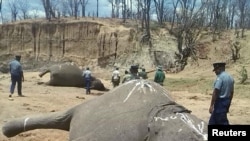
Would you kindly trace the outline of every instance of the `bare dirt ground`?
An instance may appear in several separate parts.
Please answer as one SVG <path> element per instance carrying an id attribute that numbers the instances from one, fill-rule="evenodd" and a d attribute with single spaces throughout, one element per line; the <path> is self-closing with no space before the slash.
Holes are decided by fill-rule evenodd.
<path id="1" fill-rule="evenodd" d="M 38 85 L 38 82 L 45 82 L 49 80 L 49 76 L 48 74 L 41 78 L 38 77 L 39 72 L 25 72 L 25 80 L 23 84 L 23 93 L 26 97 L 18 97 L 15 88 L 15 93 L 13 96 L 14 101 L 8 100 L 10 81 L 10 74 L 0 74 L 0 124 L 1 128 L 5 122 L 10 120 L 14 118 L 32 114 L 53 112 L 62 110 L 81 103 L 99 97 L 103 92 L 92 90 L 92 95 L 85 95 L 85 89 L 81 88 L 69 87 L 54 87 L 42 85 Z M 208 121 L 209 116 L 208 109 L 210 102 L 211 94 L 191 93 L 188 91 L 182 91 L 181 87 L 179 91 L 170 91 L 170 95 L 174 98 L 175 101 L 189 109 L 197 116 L 206 121 Z M 59 130 L 46 129 L 36 129 L 36 130 L 25 132 L 18 135 L 14 137 L 10 138 L 5 137 L 1 131 L 0 136 L 0 141 L 68 141 L 68 132 Z M 249 106 L 250 98 L 246 99 L 239 97 L 235 96 L 232 105 L 229 115 L 229 119 L 232 124 L 250 124 L 250 117 Z M 178 79 L 186 76 L 190 76 L 189 74 L 181 73 L 179 74 L 167 74 L 166 77 L 169 78 L 174 78 Z M 106 87 L 111 88 L 110 80 L 101 79 Z M 149 75 L 151 80 L 153 76 L 153 73 Z M 165 86 L 167 90 L 167 86 Z"/>

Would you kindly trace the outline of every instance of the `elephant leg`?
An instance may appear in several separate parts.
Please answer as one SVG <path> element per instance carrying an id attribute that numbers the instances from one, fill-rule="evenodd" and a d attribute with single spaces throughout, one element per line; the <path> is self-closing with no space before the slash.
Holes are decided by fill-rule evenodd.
<path id="1" fill-rule="evenodd" d="M 2 131 L 5 136 L 7 137 L 11 137 L 15 136 L 20 133 L 31 130 L 38 129 L 59 129 L 69 131 L 71 118 L 73 113 L 71 111 L 73 110 L 69 110 L 65 112 L 58 112 L 50 113 L 46 115 L 32 116 L 28 117 L 24 117 L 15 119 L 8 122 L 2 127 Z"/>
<path id="2" fill-rule="evenodd" d="M 50 72 L 50 70 L 46 70 L 42 72 L 39 74 L 39 77 L 43 77 L 46 73 Z"/>

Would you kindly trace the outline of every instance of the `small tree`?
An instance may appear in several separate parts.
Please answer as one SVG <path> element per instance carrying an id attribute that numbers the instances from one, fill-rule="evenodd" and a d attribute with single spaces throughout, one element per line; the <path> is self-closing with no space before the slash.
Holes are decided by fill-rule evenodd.
<path id="1" fill-rule="evenodd" d="M 241 70 L 236 72 L 240 73 L 239 74 L 240 78 L 240 84 L 243 84 L 248 78 L 247 71 L 245 67 L 246 66 L 242 66 Z"/>
<path id="2" fill-rule="evenodd" d="M 231 45 L 232 57 L 232 59 L 235 63 L 236 61 L 237 60 L 240 58 L 240 53 L 239 52 L 241 48 L 240 42 L 238 41 L 237 41 Z"/>

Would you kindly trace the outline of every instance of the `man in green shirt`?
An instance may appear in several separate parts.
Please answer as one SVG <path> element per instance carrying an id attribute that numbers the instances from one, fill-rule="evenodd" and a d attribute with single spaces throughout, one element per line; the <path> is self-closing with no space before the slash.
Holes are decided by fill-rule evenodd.
<path id="1" fill-rule="evenodd" d="M 154 82 L 155 82 L 163 86 L 163 83 L 165 79 L 165 73 L 163 71 L 161 66 L 160 65 L 157 69 L 156 74 L 155 72 Z"/>

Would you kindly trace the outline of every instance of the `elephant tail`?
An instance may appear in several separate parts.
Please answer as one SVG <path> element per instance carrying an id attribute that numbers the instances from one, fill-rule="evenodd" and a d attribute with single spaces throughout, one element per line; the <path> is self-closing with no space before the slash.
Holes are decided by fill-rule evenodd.
<path id="1" fill-rule="evenodd" d="M 59 129 L 67 131 L 69 131 L 71 119 L 72 117 L 72 110 L 68 110 L 63 112 L 58 112 L 50 113 L 45 115 L 33 116 L 28 116 L 20 118 L 15 119 L 8 122 L 2 127 L 2 131 L 5 136 L 8 137 L 12 137 L 24 132 L 31 130 L 38 129 Z"/>
<path id="2" fill-rule="evenodd" d="M 51 71 L 48 69 L 46 70 L 45 70 L 39 74 L 39 77 L 42 77 L 47 73 Z"/>

